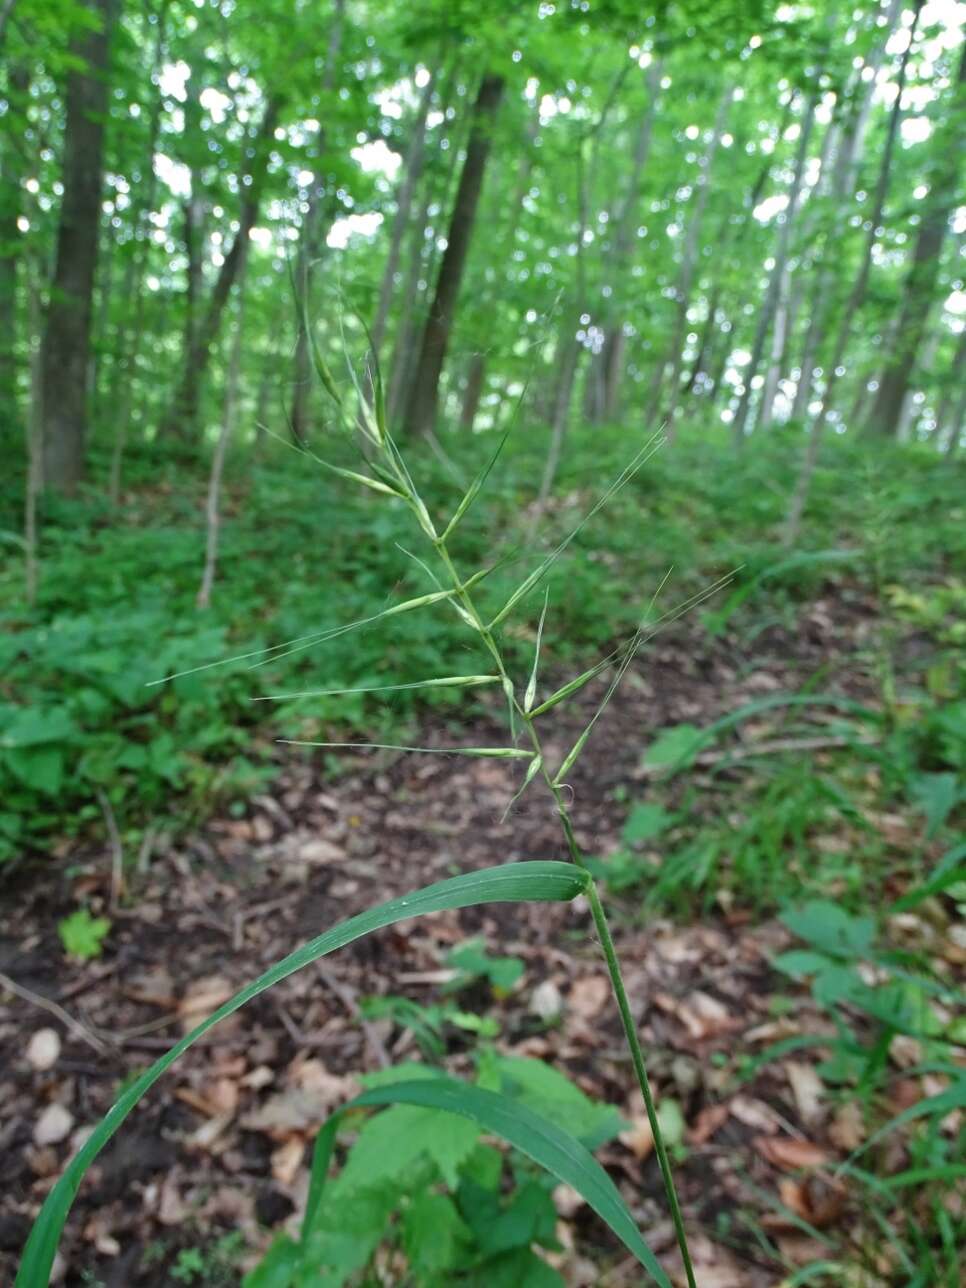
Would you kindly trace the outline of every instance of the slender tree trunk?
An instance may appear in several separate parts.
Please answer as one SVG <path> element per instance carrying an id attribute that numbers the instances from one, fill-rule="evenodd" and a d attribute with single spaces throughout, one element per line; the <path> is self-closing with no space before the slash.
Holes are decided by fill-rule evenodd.
<path id="1" fill-rule="evenodd" d="M 728 86 L 720 102 L 702 164 L 693 206 L 687 217 L 688 228 L 676 290 L 677 308 L 669 351 L 659 366 L 651 403 L 646 416 L 646 422 L 651 425 L 666 421 L 668 437 L 673 437 L 673 427 L 681 391 L 681 374 L 688 311 L 699 250 L 703 219 L 709 193 L 711 171 L 734 95 L 734 86 Z M 663 379 L 665 371 L 669 371 L 667 399 L 662 416 L 660 411 Z"/>
<path id="2" fill-rule="evenodd" d="M 12 432 L 20 424 L 20 399 L 17 344 L 19 331 L 17 311 L 17 281 L 22 239 L 18 224 L 21 213 L 21 181 L 24 167 L 21 153 L 13 141 L 10 127 L 0 142 L 0 441 L 9 428 Z M 22 113 L 30 82 L 29 67 L 17 64 L 9 71 L 7 96 L 9 116 L 17 117 Z"/>
<path id="3" fill-rule="evenodd" d="M 865 432 L 895 438 L 902 406 L 924 336 L 928 314 L 936 292 L 940 255 L 949 220 L 956 203 L 962 156 L 966 147 L 966 132 L 963 127 L 963 113 L 966 100 L 966 48 L 964 44 L 953 94 L 953 102 L 948 105 L 942 137 L 936 140 L 936 166 L 929 195 L 925 199 L 911 267 L 906 280 L 903 301 L 894 342 L 889 353 Z"/>
<path id="4" fill-rule="evenodd" d="M 269 151 L 280 107 L 280 100 L 272 97 L 267 104 L 256 136 L 249 150 L 238 229 L 218 273 L 204 316 L 199 322 L 186 357 L 181 379 L 165 424 L 165 431 L 192 435 L 197 425 L 201 392 L 210 361 L 212 346 L 218 334 L 224 310 L 246 251 L 250 233 L 257 220 Z"/>
<path id="5" fill-rule="evenodd" d="M 538 494 L 534 504 L 528 530 L 528 540 L 532 540 L 546 509 L 558 472 L 563 446 L 569 425 L 571 403 L 581 357 L 585 350 L 576 337 L 576 319 L 568 319 L 561 330 L 557 346 L 557 357 L 554 364 L 558 374 L 553 397 L 550 439 Z"/>
<path id="6" fill-rule="evenodd" d="M 436 77 L 434 72 L 429 78 L 423 89 L 418 105 L 412 133 L 404 164 L 404 174 L 398 193 L 387 258 L 382 277 L 376 313 L 371 332 L 373 348 L 377 355 L 384 339 L 401 259 L 403 240 L 411 218 L 414 196 L 424 167 L 427 120 L 434 93 Z"/>
<path id="7" fill-rule="evenodd" d="M 39 264 L 34 272 L 28 274 L 28 304 L 30 399 L 28 414 L 24 423 L 27 466 L 27 476 L 24 500 L 25 590 L 27 604 L 32 608 L 36 601 L 39 577 L 37 503 L 43 484 L 42 435 L 42 383 L 40 338 L 42 314 L 40 271 Z"/>
<path id="8" fill-rule="evenodd" d="M 828 409 L 832 406 L 833 395 L 852 332 L 852 324 L 865 299 L 872 265 L 872 257 L 884 211 L 889 186 L 891 167 L 902 114 L 902 100 L 909 63 L 923 0 L 916 0 L 915 14 L 908 44 L 902 58 L 898 76 L 897 91 L 890 115 L 888 128 L 862 260 L 844 308 L 827 376 L 819 410 L 813 422 L 795 489 L 791 499 L 783 536 L 785 547 L 791 546 L 797 539 L 814 472 L 816 467 Z"/>
<path id="9" fill-rule="evenodd" d="M 54 270 L 41 351 L 42 408 L 41 412 L 44 485 L 73 495 L 83 475 L 87 421 L 92 309 L 100 223 L 105 119 L 108 107 L 108 67 L 115 0 L 89 0 L 88 6 L 96 28 L 84 30 L 72 43 L 71 53 L 80 63 L 68 75 L 65 100 L 66 114 L 63 154 L 63 185 Z"/>
<path id="10" fill-rule="evenodd" d="M 440 267 L 433 299 L 426 322 L 406 415 L 406 428 L 417 433 L 430 433 L 435 427 L 439 395 L 439 383 L 451 334 L 458 295 L 471 239 L 490 147 L 493 127 L 504 89 L 504 80 L 488 73 L 483 79 L 473 108 L 472 127 L 449 227 L 446 248 Z"/>
<path id="11" fill-rule="evenodd" d="M 790 299 L 789 301 L 790 286 L 787 262 L 779 284 L 772 336 L 771 352 L 760 403 L 759 423 L 762 428 L 766 428 L 772 424 L 775 399 L 777 395 L 789 324 Z"/>
<path id="12" fill-rule="evenodd" d="M 966 411 L 966 326 L 960 332 L 946 384 L 936 415 L 936 437 L 939 441 L 945 434 L 948 451 L 953 451 L 958 444 L 958 438 L 961 432 Z"/>
<path id="13" fill-rule="evenodd" d="M 467 433 L 472 432 L 485 384 L 486 366 L 486 354 L 476 352 L 471 358 L 464 388 L 459 427 L 462 432 Z"/>
<path id="14" fill-rule="evenodd" d="M 794 223 L 804 178 L 808 147 L 814 121 L 817 96 L 814 92 L 809 100 L 802 123 L 788 203 L 778 235 L 775 255 L 759 317 L 749 363 L 743 378 L 743 390 L 732 426 L 734 442 L 740 448 L 744 442 L 753 391 L 752 384 L 758 370 L 777 307 L 781 283 L 786 268 Z"/>
<path id="15" fill-rule="evenodd" d="M 122 301 L 125 312 L 120 329 L 117 360 L 112 373 L 110 404 L 116 410 L 114 418 L 114 437 L 109 474 L 108 494 L 111 505 L 116 507 L 120 498 L 122 464 L 133 404 L 133 391 L 143 339 L 145 307 L 144 281 L 150 248 L 150 215 L 154 209 L 157 185 L 154 163 L 163 105 L 162 95 L 159 89 L 152 104 L 148 133 L 148 145 L 140 183 L 135 191 L 144 195 L 137 203 L 133 216 L 135 246 L 126 266 L 122 287 Z M 163 0 L 158 15 L 153 64 L 156 73 L 160 73 L 163 57 L 168 7 L 168 0 Z"/>
<path id="16" fill-rule="evenodd" d="M 198 608 L 206 609 L 209 605 L 216 572 L 220 529 L 220 500 L 223 471 L 229 443 L 234 433 L 238 407 L 244 327 L 246 251 L 243 249 L 237 275 L 237 293 L 238 305 L 228 367 L 222 423 L 212 459 L 206 507 L 207 529 L 205 563 L 196 602 Z"/>
<path id="17" fill-rule="evenodd" d="M 325 179 L 322 168 L 328 137 L 326 126 L 320 126 L 317 139 L 318 169 L 311 182 L 308 199 L 308 208 L 300 226 L 295 272 L 296 340 L 293 358 L 293 383 L 290 416 L 291 432 L 297 443 L 305 443 L 308 431 L 308 411 L 313 378 L 308 327 L 311 323 L 309 308 L 311 271 L 321 252 L 324 238 L 323 205 L 325 194 Z M 335 84 L 338 58 L 342 43 L 345 14 L 345 0 L 335 0 L 322 81 L 323 94 L 330 94 Z"/>
<path id="18" fill-rule="evenodd" d="M 591 360 L 590 367 L 599 394 L 590 419 L 606 421 L 616 418 L 626 342 L 620 308 L 621 283 L 635 242 L 639 197 L 649 158 L 659 98 L 663 61 L 655 58 L 648 69 L 646 79 L 648 102 L 639 124 L 630 171 L 620 208 L 616 216 L 613 242 L 607 253 L 608 267 L 612 276 L 610 297 L 601 310 L 600 324 L 605 332 L 604 344 L 599 355 Z"/>

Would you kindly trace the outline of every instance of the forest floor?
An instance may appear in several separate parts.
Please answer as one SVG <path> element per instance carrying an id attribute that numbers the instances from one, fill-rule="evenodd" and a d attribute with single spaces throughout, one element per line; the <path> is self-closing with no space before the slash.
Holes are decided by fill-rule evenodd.
<path id="1" fill-rule="evenodd" d="M 461 871 L 515 859 L 564 857 L 555 814 L 535 789 L 501 822 L 515 784 L 513 762 L 369 752 L 345 757 L 337 780 L 294 749 L 285 749 L 279 773 L 266 793 L 178 839 L 160 836 L 110 913 L 113 927 L 100 958 L 65 966 L 56 928 L 82 889 L 89 904 L 112 904 L 112 855 L 78 848 L 5 892 L 0 920 L 0 968 L 20 993 L 0 1009 L 0 1158 L 0 1279 L 10 1275 L 38 1205 L 83 1134 L 106 1111 L 120 1082 L 152 1061 L 177 1036 L 276 959 L 331 924 L 375 902 Z M 490 951 L 522 958 L 526 973 L 502 1000 L 478 985 L 458 1002 L 499 1021 L 501 1050 L 543 1058 L 567 1072 L 588 1094 L 618 1105 L 631 1127 L 599 1153 L 671 1276 L 682 1283 L 652 1148 L 587 909 L 574 905 L 501 905 L 420 919 L 364 939 L 275 986 L 187 1053 L 134 1115 L 89 1174 L 73 1210 L 57 1271 L 63 1284 L 100 1283 L 110 1288 L 167 1282 L 179 1249 L 210 1246 L 227 1232 L 242 1231 L 244 1266 L 305 1199 L 309 1142 L 329 1111 L 352 1093 L 357 1072 L 419 1055 L 410 1029 L 359 1015 L 359 998 L 386 993 L 432 1003 L 447 979 L 446 953 L 469 935 L 483 935 Z M 769 961 L 791 942 L 785 927 L 722 898 L 693 925 L 641 916 L 639 895 L 609 896 L 619 953 L 658 1095 L 678 1102 L 686 1122 L 677 1170 L 701 1288 L 766 1288 L 855 1235 L 855 1208 L 831 1170 L 862 1138 L 854 1103 L 825 1098 L 813 1047 L 758 1067 L 754 1059 L 774 1040 L 829 1031 L 807 988 L 777 977 Z M 659 729 L 684 722 L 705 725 L 743 703 L 778 691 L 794 692 L 824 668 L 823 688 L 863 701 L 874 700 L 876 682 L 866 659 L 872 605 L 861 591 L 842 588 L 803 607 L 795 630 L 770 626 L 747 647 L 703 635 L 689 622 L 662 637 L 634 664 L 571 777 L 577 835 L 588 853 L 602 857 L 619 847 L 622 804 L 648 792 L 640 752 Z M 637 1283 L 638 1271 L 594 1215 L 560 1191 L 561 1272 L 572 1285 Z M 590 692 L 547 724 L 547 750 L 563 754 L 601 693 Z M 423 735 L 434 746 L 485 743 L 500 737 L 492 727 L 429 727 Z M 50 1068 L 35 1068 L 27 1050 L 31 1033 L 49 1026 L 60 1036 Z M 473 1068 L 466 1035 L 452 1030 L 445 1064 L 456 1073 Z M 704 767 L 689 776 L 700 810 Z M 557 1023 L 544 1021 L 548 997 L 560 1009 Z"/>

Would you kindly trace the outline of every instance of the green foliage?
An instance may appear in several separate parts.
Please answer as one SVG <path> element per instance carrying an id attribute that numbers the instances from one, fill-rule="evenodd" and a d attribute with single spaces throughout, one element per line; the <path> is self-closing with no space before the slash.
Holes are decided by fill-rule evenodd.
<path id="1" fill-rule="evenodd" d="M 509 994 L 524 973 L 524 962 L 517 957 L 489 957 L 482 939 L 472 939 L 451 950 L 448 956 L 448 963 L 457 973 L 455 978 L 446 985 L 447 989 L 458 992 L 468 987 L 478 980 L 486 980 L 496 997 L 503 997 Z"/>
<path id="2" fill-rule="evenodd" d="M 299 1243 L 282 1234 L 273 1244 L 261 1265 L 245 1279 L 245 1288 L 281 1288 L 309 1283 L 341 1288 L 344 1284 L 366 1282 L 366 1269 L 381 1248 L 402 1247 L 410 1282 L 417 1288 L 501 1284 L 541 1288 L 564 1283 L 535 1250 L 557 1250 L 556 1215 L 548 1181 L 538 1176 L 524 1157 L 512 1151 L 508 1156 L 483 1139 L 485 1130 L 507 1135 L 525 1154 L 546 1164 L 563 1119 L 571 1132 L 601 1144 L 623 1126 L 612 1108 L 594 1103 L 561 1074 L 538 1060 L 486 1056 L 482 1061 L 481 1080 L 494 1090 L 475 1091 L 431 1070 L 396 1070 L 365 1079 L 372 1088 L 357 1103 L 414 1096 L 416 1102 L 392 1104 L 369 1117 L 358 1131 L 336 1178 L 325 1179 L 337 1122 L 324 1129 L 317 1145 L 308 1213 Z M 606 1194 L 595 1200 L 590 1171 L 581 1179 L 589 1157 L 573 1139 L 569 1149 L 579 1170 L 572 1177 L 593 1202 L 607 1202 Z M 348 1126 L 351 1105 L 339 1113 Z M 530 1104 L 540 1104 L 541 1118 L 534 1116 Z M 419 1081 L 400 1081 L 418 1071 Z"/>
<path id="3" fill-rule="evenodd" d="M 86 960 L 100 956 L 103 950 L 103 942 L 111 928 L 111 921 L 104 917 L 93 917 L 87 908 L 80 908 L 58 922 L 58 933 L 66 953 L 80 960 Z"/>
<path id="4" fill-rule="evenodd" d="M 889 947 L 873 917 L 849 915 L 835 902 L 815 900 L 782 913 L 784 924 L 808 946 L 777 955 L 773 966 L 793 979 L 809 978 L 813 997 L 834 1023 L 835 1037 L 820 1039 L 829 1052 L 817 1072 L 845 1098 L 859 1097 L 872 1134 L 845 1164 L 845 1171 L 861 1185 L 881 1227 L 893 1229 L 892 1246 L 902 1263 L 913 1265 L 926 1276 L 915 1283 L 954 1283 L 958 1273 L 962 1226 L 945 1208 L 948 1183 L 965 1174 L 961 1163 L 966 1131 L 961 1125 L 943 1131 L 945 1117 L 966 1106 L 966 1084 L 960 1062 L 961 1029 L 947 1017 L 961 1011 L 965 995 L 929 969 L 926 959 Z M 882 1104 L 891 1079 L 887 1054 L 897 1036 L 917 1043 L 917 1063 L 908 1073 L 927 1072 L 949 1081 L 947 1089 L 922 1099 L 899 1114 L 883 1121 Z M 869 1172 L 864 1158 L 888 1137 L 909 1127 L 906 1139 L 907 1163 L 883 1179 L 878 1168 Z M 917 1201 L 911 1208 L 901 1196 L 911 1187 L 917 1190 Z M 903 903 L 909 907 L 918 897 L 911 891 Z"/>

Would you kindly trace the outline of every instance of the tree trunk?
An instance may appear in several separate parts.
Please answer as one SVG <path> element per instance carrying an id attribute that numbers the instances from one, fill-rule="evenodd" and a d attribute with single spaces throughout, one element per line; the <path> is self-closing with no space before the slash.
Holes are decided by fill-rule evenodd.
<path id="1" fill-rule="evenodd" d="M 304 443 L 307 437 L 309 400 L 313 381 L 308 324 L 311 270 L 321 252 L 323 241 L 322 207 L 326 177 L 320 172 L 329 135 L 324 126 L 320 126 L 317 140 L 318 170 L 311 180 L 308 201 L 308 208 L 300 226 L 295 271 L 296 342 L 293 358 L 293 382 L 290 421 L 291 432 L 297 443 Z M 331 93 L 335 82 L 337 61 L 342 42 L 345 11 L 345 0 L 335 0 L 322 81 L 323 94 Z"/>
<path id="2" fill-rule="evenodd" d="M 54 268 L 41 353 L 42 408 L 41 413 L 44 484 L 73 495 L 83 475 L 87 419 L 88 382 L 91 347 L 92 305 L 100 223 L 105 119 L 108 107 L 108 67 L 115 0 L 89 0 L 88 6 L 97 29 L 85 29 L 71 44 L 71 55 L 81 63 L 68 74 L 65 99 L 66 118 L 63 151 L 63 185 Z"/>
<path id="3" fill-rule="evenodd" d="M 396 280 L 399 270 L 404 235 L 410 223 L 414 195 L 424 167 L 427 120 L 434 92 L 436 76 L 432 73 L 424 87 L 418 105 L 412 133 L 404 164 L 404 176 L 399 188 L 388 253 L 382 277 L 376 313 L 371 332 L 373 350 L 378 355 L 385 334 Z"/>
<path id="4" fill-rule="evenodd" d="M 938 278 L 940 254 L 948 223 L 956 203 L 961 161 L 966 143 L 962 122 L 966 84 L 966 48 L 964 44 L 953 92 L 953 101 L 947 105 L 942 136 L 936 139 L 936 166 L 930 192 L 925 199 L 911 267 L 906 280 L 903 302 L 892 350 L 887 357 L 874 403 L 865 432 L 895 438 L 903 403 L 923 339 L 929 310 L 933 302 Z"/>
<path id="5" fill-rule="evenodd" d="M 812 425 L 801 468 L 786 519 L 783 540 L 786 547 L 791 546 L 797 539 L 814 472 L 816 467 L 828 409 L 832 406 L 832 398 L 851 335 L 853 321 L 865 299 L 879 227 L 882 220 L 889 185 L 891 168 L 902 112 L 902 100 L 909 63 L 923 0 L 916 0 L 913 23 L 908 44 L 901 60 L 897 83 L 897 91 L 890 115 L 888 129 L 862 261 L 845 306 L 827 376 L 819 410 Z"/>
<path id="6" fill-rule="evenodd" d="M 734 87 L 729 86 L 722 97 L 702 163 L 701 172 L 696 182 L 697 189 L 692 210 L 687 214 L 688 227 L 676 289 L 677 305 L 674 327 L 668 353 L 659 365 L 651 402 L 644 421 L 650 425 L 666 421 L 668 437 L 673 437 L 673 424 L 681 392 L 680 378 L 683 361 L 683 346 L 687 323 L 687 314 L 699 249 L 701 229 L 710 188 L 711 171 L 734 94 Z M 663 416 L 660 411 L 664 373 L 670 368 L 669 390 Z"/>
<path id="7" fill-rule="evenodd" d="M 966 326 L 960 332 L 944 392 L 937 410 L 935 435 L 938 441 L 946 433 L 947 451 L 952 452 L 956 448 L 966 412 Z"/>
<path id="8" fill-rule="evenodd" d="M 257 221 L 268 156 L 280 107 L 280 99 L 272 97 L 267 104 L 257 134 L 249 147 L 238 229 L 218 273 L 204 317 L 200 319 L 187 354 L 181 380 L 167 416 L 164 428 L 166 432 L 177 432 L 184 436 L 192 435 L 197 425 L 200 396 L 210 361 L 212 345 L 217 336 L 224 310 L 246 251 L 250 232 Z"/>
<path id="9" fill-rule="evenodd" d="M 17 342 L 17 271 L 22 239 L 18 224 L 21 213 L 21 182 L 24 166 L 21 152 L 14 142 L 9 128 L 0 143 L 0 439 L 20 423 Z M 18 116 L 22 111 L 29 88 L 30 78 L 29 68 L 21 64 L 10 69 L 7 93 L 9 116 Z"/>
<path id="10" fill-rule="evenodd" d="M 732 426 L 734 442 L 739 447 L 743 445 L 752 395 L 752 384 L 760 364 L 779 300 L 779 293 L 788 258 L 792 232 L 803 182 L 808 149 L 818 97 L 814 91 L 809 100 L 802 123 L 788 203 L 778 235 L 774 264 L 771 270 L 765 295 L 760 311 L 749 364 L 743 378 L 743 390 Z"/>
<path id="11" fill-rule="evenodd" d="M 616 418 L 626 342 L 619 306 L 621 278 L 626 269 L 635 239 L 639 196 L 649 157 L 659 97 L 663 62 L 656 58 L 649 67 L 646 79 L 648 102 L 637 132 L 630 172 L 620 209 L 615 221 L 615 234 L 608 255 L 608 266 L 614 277 L 611 296 L 602 310 L 601 323 L 605 336 L 602 350 L 590 363 L 599 394 L 590 418 L 604 422 Z"/>
<path id="12" fill-rule="evenodd" d="M 486 354 L 476 352 L 471 359 L 464 388 L 459 427 L 463 433 L 472 433 L 482 394 L 485 386 L 486 362 Z"/>
<path id="13" fill-rule="evenodd" d="M 148 144 L 141 181 L 134 192 L 144 194 L 133 211 L 135 246 L 127 265 L 122 286 L 122 297 L 125 313 L 120 330 L 117 359 L 112 373 L 110 403 L 114 410 L 114 437 L 109 475 L 108 495 L 112 507 L 119 503 L 122 465 L 133 404 L 133 392 L 143 337 L 145 305 L 144 281 L 150 246 L 150 215 L 154 208 L 157 186 L 154 159 L 160 128 L 163 99 L 159 88 L 152 104 L 148 133 Z M 156 73 L 160 74 L 163 58 L 168 2 L 164 0 L 159 9 L 153 64 Z"/>
<path id="14" fill-rule="evenodd" d="M 209 606 L 216 571 L 220 528 L 220 493 L 225 460 L 237 418 L 244 325 L 246 248 L 243 248 L 237 274 L 237 290 L 238 306 L 227 374 L 222 424 L 212 459 L 206 508 L 207 527 L 205 563 L 196 602 L 198 608 L 205 609 Z"/>
<path id="15" fill-rule="evenodd" d="M 471 239 L 490 147 L 493 126 L 504 89 L 503 78 L 487 73 L 483 79 L 473 108 L 472 127 L 449 226 L 446 249 L 439 269 L 434 296 L 426 321 L 405 419 L 407 428 L 413 432 L 426 434 L 434 430 L 438 407 L 439 384 L 451 333 L 459 291 Z"/>

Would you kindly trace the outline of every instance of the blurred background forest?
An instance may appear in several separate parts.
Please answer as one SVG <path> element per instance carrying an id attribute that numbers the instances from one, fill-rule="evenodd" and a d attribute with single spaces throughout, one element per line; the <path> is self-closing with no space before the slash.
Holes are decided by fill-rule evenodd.
<path id="1" fill-rule="evenodd" d="M 962 823 L 966 789 L 966 284 L 966 6 L 958 0 L 700 0 L 696 3 L 292 0 L 0 0 L 0 892 L 6 911 L 0 968 L 34 994 L 61 995 L 54 957 L 87 972 L 119 953 L 160 871 L 187 885 L 185 838 L 205 831 L 265 846 L 293 829 L 305 802 L 343 789 L 377 842 L 391 825 L 364 812 L 399 781 L 367 774 L 365 757 L 279 747 L 276 738 L 456 743 L 494 719 L 491 698 L 452 688 L 299 697 L 301 691 L 404 685 L 462 669 L 463 624 L 435 606 L 311 648 L 296 641 L 434 588 L 409 546 L 406 515 L 339 471 L 360 469 L 359 436 L 336 418 L 326 381 L 343 397 L 385 402 L 389 424 L 435 512 L 449 512 L 506 435 L 486 488 L 453 539 L 467 568 L 498 564 L 483 588 L 498 605 L 655 434 L 663 444 L 552 567 L 546 666 L 562 680 L 614 646 L 660 587 L 659 615 L 731 579 L 639 657 L 626 709 L 583 784 L 601 874 L 632 928 L 657 917 L 699 928 L 701 916 L 756 931 L 804 895 L 873 925 L 831 948 L 807 917 L 785 928 L 849 971 L 875 937 L 881 975 L 807 994 L 816 966 L 769 975 L 762 997 L 800 991 L 850 1047 L 823 1080 L 824 1110 L 794 1119 L 828 1151 L 856 1149 L 886 1119 L 945 1093 L 921 1134 L 863 1179 L 862 1218 L 850 1235 L 840 1203 L 826 1222 L 804 1191 L 780 1194 L 836 1284 L 961 1283 L 951 1185 L 962 1176 L 963 1028 L 946 990 L 965 959 Z M 734 1283 L 788 1283 L 806 1258 L 704 1213 L 704 1229 L 745 1257 Z M 675 1086 L 666 1095 L 693 1122 L 725 1085 Z M 543 598 L 527 601 L 531 624 L 505 630 L 508 654 L 527 667 Z M 442 826 L 394 841 L 393 882 Z M 472 802 L 487 783 L 450 783 L 462 825 L 476 836 Z M 117 1253 L 86 1234 L 108 1282 L 162 1282 L 104 1270 Z M 769 1062 L 742 1049 L 721 1057 L 750 1078 Z M 895 1247 L 876 1244 L 914 1185 Z M 859 1087 L 865 1123 L 832 1130 Z"/>

